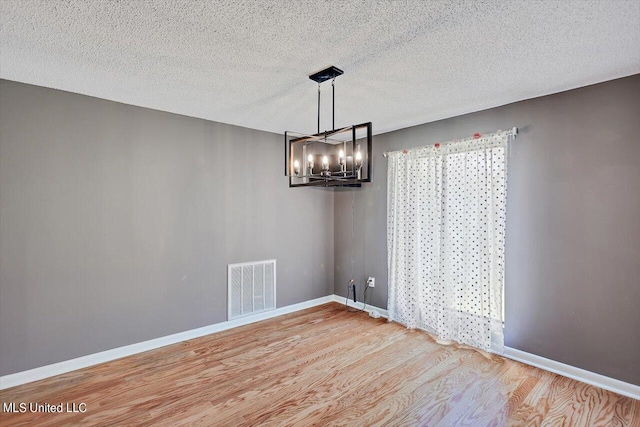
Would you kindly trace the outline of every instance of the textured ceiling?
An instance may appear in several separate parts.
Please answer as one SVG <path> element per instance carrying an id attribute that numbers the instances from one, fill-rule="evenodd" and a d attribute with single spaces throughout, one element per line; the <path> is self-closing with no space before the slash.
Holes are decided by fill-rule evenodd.
<path id="1" fill-rule="evenodd" d="M 166 111 L 275 132 L 291 131 L 316 132 L 316 86 L 306 75 L 333 64 L 346 72 L 336 80 L 336 126 L 373 121 L 375 134 L 607 80 L 640 72 L 640 2 L 623 0 L 467 1 L 218 1 L 113 1 L 1 0 L 0 5 L 0 77 Z M 330 127 L 330 83 L 323 84 L 323 130 Z"/>

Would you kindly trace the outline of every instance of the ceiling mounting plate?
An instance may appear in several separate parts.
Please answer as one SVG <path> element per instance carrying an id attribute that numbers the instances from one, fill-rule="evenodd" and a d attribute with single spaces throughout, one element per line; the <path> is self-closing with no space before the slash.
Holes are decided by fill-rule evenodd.
<path id="1" fill-rule="evenodd" d="M 318 83 L 321 83 L 339 76 L 343 74 L 343 71 L 338 68 L 334 66 L 331 66 L 327 68 L 317 72 L 308 77 Z"/>

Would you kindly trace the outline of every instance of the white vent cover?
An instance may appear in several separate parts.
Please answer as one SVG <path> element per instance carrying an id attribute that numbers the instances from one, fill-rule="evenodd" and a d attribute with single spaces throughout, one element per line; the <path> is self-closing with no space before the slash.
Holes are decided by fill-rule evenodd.
<path id="1" fill-rule="evenodd" d="M 229 320 L 261 312 L 275 309 L 276 305 L 276 260 L 266 260 L 228 265 L 228 316 Z"/>

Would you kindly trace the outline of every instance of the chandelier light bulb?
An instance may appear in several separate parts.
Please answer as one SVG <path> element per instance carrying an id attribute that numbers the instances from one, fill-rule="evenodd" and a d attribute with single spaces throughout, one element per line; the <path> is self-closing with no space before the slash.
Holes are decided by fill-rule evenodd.
<path id="1" fill-rule="evenodd" d="M 355 158 L 358 163 L 361 163 L 362 161 L 362 154 L 359 150 L 356 154 Z"/>
<path id="2" fill-rule="evenodd" d="M 322 157 L 322 163 L 324 171 L 329 169 L 329 161 L 327 156 L 326 155 Z"/>
<path id="3" fill-rule="evenodd" d="M 307 158 L 307 166 L 309 175 L 312 175 L 314 166 L 314 158 L 312 154 L 309 154 Z"/>

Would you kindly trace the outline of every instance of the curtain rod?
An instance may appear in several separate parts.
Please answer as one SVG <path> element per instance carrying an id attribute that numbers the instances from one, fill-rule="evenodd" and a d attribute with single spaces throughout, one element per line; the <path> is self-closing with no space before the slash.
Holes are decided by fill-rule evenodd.
<path id="1" fill-rule="evenodd" d="M 518 132 L 518 127 L 514 127 L 510 130 L 506 131 L 506 134 L 513 137 L 513 139 L 516 139 Z M 397 150 L 393 151 L 389 151 L 382 153 L 385 158 L 389 156 L 392 153 L 398 151 L 406 151 L 404 150 Z M 412 149 L 418 149 L 427 147 L 429 146 L 424 146 L 422 147 L 416 147 L 410 149 L 414 150 Z M 434 144 L 432 144 L 428 145 L 432 145 Z"/>

